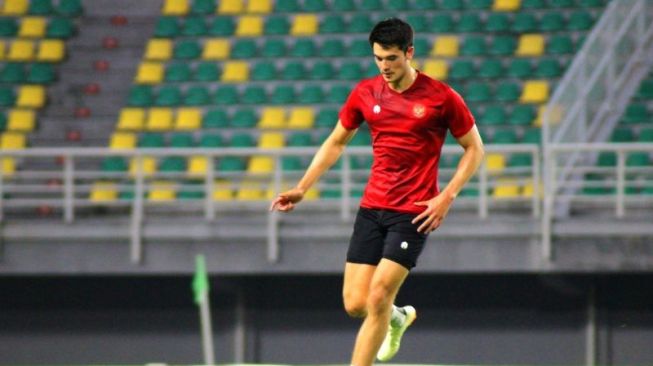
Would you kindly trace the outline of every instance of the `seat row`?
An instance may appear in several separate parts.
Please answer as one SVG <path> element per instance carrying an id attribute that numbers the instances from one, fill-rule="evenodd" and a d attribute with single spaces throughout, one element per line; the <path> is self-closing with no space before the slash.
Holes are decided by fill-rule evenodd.
<path id="1" fill-rule="evenodd" d="M 0 8 L 0 15 L 7 16 L 37 15 L 48 16 L 58 16 L 75 17 L 81 15 L 83 12 L 83 8 L 81 0 L 5 0 Z"/>
<path id="2" fill-rule="evenodd" d="M 57 17 L 53 18 L 37 17 L 24 17 L 22 18 L 0 18 L 0 37 L 42 38 L 69 38 L 74 34 L 75 28 L 72 19 Z"/>

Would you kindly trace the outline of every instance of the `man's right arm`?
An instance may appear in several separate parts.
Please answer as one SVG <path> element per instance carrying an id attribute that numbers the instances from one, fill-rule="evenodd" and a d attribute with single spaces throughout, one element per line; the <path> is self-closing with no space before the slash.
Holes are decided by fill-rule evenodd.
<path id="1" fill-rule="evenodd" d="M 312 161 L 304 175 L 293 189 L 289 190 L 278 195 L 278 197 L 271 203 L 270 210 L 278 209 L 281 211 L 289 211 L 294 208 L 294 204 L 300 202 L 306 191 L 312 187 L 322 174 L 328 170 L 339 158 L 348 143 L 357 131 L 357 129 L 347 130 L 339 120 L 335 128 L 323 143 L 315 155 Z"/>

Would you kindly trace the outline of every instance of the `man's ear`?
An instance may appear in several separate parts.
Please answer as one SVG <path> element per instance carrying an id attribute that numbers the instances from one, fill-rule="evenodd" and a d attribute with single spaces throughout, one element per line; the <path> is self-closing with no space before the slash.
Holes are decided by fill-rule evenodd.
<path id="1" fill-rule="evenodd" d="M 408 60 L 412 60 L 413 58 L 415 49 L 414 46 L 409 46 L 406 51 L 405 53 L 406 57 Z"/>

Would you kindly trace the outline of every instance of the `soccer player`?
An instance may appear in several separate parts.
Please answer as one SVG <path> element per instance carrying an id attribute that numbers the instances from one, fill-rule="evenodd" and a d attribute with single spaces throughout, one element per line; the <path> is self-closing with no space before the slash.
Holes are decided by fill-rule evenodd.
<path id="1" fill-rule="evenodd" d="M 333 131 L 318 150 L 304 175 L 294 188 L 280 194 L 271 202 L 270 210 L 291 211 L 320 176 L 334 164 L 363 121 L 367 122 L 371 134 L 374 159 L 369 180 L 362 198 L 349 245 L 344 272 L 343 296 L 345 311 L 353 317 L 364 318 L 356 339 L 351 361 L 353 366 L 368 366 L 373 364 L 375 355 L 381 362 L 391 359 L 398 351 L 402 335 L 416 318 L 416 310 L 411 306 L 398 307 L 393 304 L 402 283 L 415 265 L 429 234 L 440 226 L 457 195 L 479 166 L 484 154 L 483 144 L 471 113 L 460 96 L 445 83 L 432 79 L 412 67 L 410 63 L 414 55 L 412 26 L 400 19 L 393 18 L 380 21 L 370 33 L 369 40 L 380 75 L 361 81 L 351 93 L 339 114 L 339 119 Z M 440 153 L 448 130 L 465 150 L 454 175 L 444 190 L 439 191 L 437 179 Z"/>

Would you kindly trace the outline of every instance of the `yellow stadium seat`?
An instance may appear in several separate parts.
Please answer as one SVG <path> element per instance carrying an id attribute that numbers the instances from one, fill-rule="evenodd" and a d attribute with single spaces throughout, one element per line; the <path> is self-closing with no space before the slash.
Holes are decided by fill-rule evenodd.
<path id="1" fill-rule="evenodd" d="M 7 58 L 10 61 L 31 61 L 34 57 L 34 43 L 29 40 L 22 40 L 18 39 L 13 41 L 10 46 Z"/>
<path id="2" fill-rule="evenodd" d="M 221 81 L 226 82 L 243 82 L 249 80 L 249 66 L 247 62 L 241 61 L 232 61 L 224 63 L 224 69 L 223 73 L 221 77 Z"/>
<path id="3" fill-rule="evenodd" d="M 505 169 L 506 163 L 506 157 L 502 154 L 496 153 L 492 153 L 487 155 L 486 161 L 487 167 L 488 172 L 493 173 L 497 173 Z"/>
<path id="4" fill-rule="evenodd" d="M 170 201 L 175 200 L 176 196 L 175 182 L 163 181 L 155 181 L 151 184 L 148 196 L 148 200 L 153 201 Z"/>
<path id="5" fill-rule="evenodd" d="M 153 175 L 156 171 L 156 159 L 150 156 L 141 156 L 141 162 L 142 174 L 144 177 Z M 129 172 L 132 177 L 136 177 L 138 166 L 138 159 L 135 157 L 130 160 Z"/>
<path id="6" fill-rule="evenodd" d="M 165 0 L 162 10 L 162 15 L 172 15 L 170 16 L 178 15 L 176 16 L 183 15 L 187 15 L 189 11 L 189 5 L 187 0 Z"/>
<path id="7" fill-rule="evenodd" d="M 145 110 L 141 108 L 123 108 L 120 113 L 119 118 L 117 129 L 122 130 L 128 130 L 139 131 L 144 128 L 145 114 Z"/>
<path id="8" fill-rule="evenodd" d="M 269 156 L 263 156 L 257 155 L 252 157 L 249 161 L 248 165 L 247 172 L 251 174 L 256 174 L 271 173 L 274 168 L 274 159 Z"/>
<path id="9" fill-rule="evenodd" d="M 147 44 L 144 58 L 147 60 L 158 61 L 162 61 L 169 60 L 172 55 L 172 41 L 169 39 L 150 39 Z"/>
<path id="10" fill-rule="evenodd" d="M 561 122 L 563 108 L 559 105 L 552 108 L 549 114 L 550 123 L 556 125 Z M 546 105 L 541 105 L 538 109 L 538 114 L 534 122 L 534 126 L 538 127 L 542 127 L 543 120 L 546 109 Z"/>
<path id="11" fill-rule="evenodd" d="M 224 39 L 210 39 L 205 42 L 202 55 L 202 59 L 207 60 L 224 60 L 229 58 L 230 54 L 230 44 L 228 40 Z"/>
<path id="12" fill-rule="evenodd" d="M 521 0 L 494 0 L 492 10 L 497 11 L 515 11 L 519 9 L 521 5 Z"/>
<path id="13" fill-rule="evenodd" d="M 454 57 L 458 56 L 459 50 L 459 41 L 457 36 L 441 36 L 436 38 L 431 51 L 431 56 L 442 57 Z"/>
<path id="14" fill-rule="evenodd" d="M 442 60 L 428 60 L 424 62 L 424 66 L 423 70 L 425 74 L 429 76 L 438 80 L 446 80 L 448 75 L 448 65 L 446 61 Z"/>
<path id="15" fill-rule="evenodd" d="M 163 64 L 155 62 L 144 62 L 139 65 L 135 81 L 140 84 L 156 84 L 161 83 L 164 73 L 164 69 Z"/>
<path id="16" fill-rule="evenodd" d="M 18 107 L 33 108 L 40 108 L 45 105 L 46 97 L 46 92 L 44 87 L 40 85 L 24 85 L 19 88 L 16 104 Z"/>
<path id="17" fill-rule="evenodd" d="M 289 118 L 287 124 L 287 128 L 296 129 L 308 129 L 313 127 L 315 118 L 313 109 L 309 107 L 296 107 L 291 110 Z"/>
<path id="18" fill-rule="evenodd" d="M 116 183 L 112 182 L 101 181 L 99 182 L 94 182 L 91 191 L 89 199 L 93 202 L 107 202 L 116 201 L 118 197 L 118 191 Z"/>
<path id="19" fill-rule="evenodd" d="M 540 34 L 522 34 L 519 39 L 519 43 L 515 53 L 517 56 L 528 57 L 541 57 L 544 53 L 544 37 Z"/>
<path id="20" fill-rule="evenodd" d="M 3 157 L 1 161 L 1 165 L 2 173 L 5 176 L 11 176 L 15 173 L 16 167 L 15 159 L 10 157 Z"/>
<path id="21" fill-rule="evenodd" d="M 525 82 L 524 86 L 520 100 L 521 103 L 543 103 L 547 101 L 549 97 L 549 85 L 547 81 L 543 80 L 533 80 Z"/>
<path id="22" fill-rule="evenodd" d="M 201 110 L 198 108 L 179 108 L 177 112 L 175 120 L 175 130 L 198 130 L 201 126 L 201 118 L 202 120 Z"/>
<path id="23" fill-rule="evenodd" d="M 247 13 L 254 13 L 267 14 L 271 12 L 272 10 L 272 4 L 270 0 L 249 0 L 248 2 L 247 9 Z"/>
<path id="24" fill-rule="evenodd" d="M 304 36 L 313 35 L 317 33 L 318 29 L 318 19 L 316 15 L 310 14 L 300 14 L 295 16 L 291 27 L 290 34 L 294 36 Z"/>
<path id="25" fill-rule="evenodd" d="M 2 15 L 22 15 L 27 13 L 29 6 L 29 0 L 5 0 L 2 9 Z"/>
<path id="26" fill-rule="evenodd" d="M 498 180 L 493 192 L 493 197 L 498 198 L 514 198 L 519 197 L 520 193 L 520 187 L 517 181 L 513 179 L 502 179 Z"/>
<path id="27" fill-rule="evenodd" d="M 131 149 L 135 148 L 137 139 L 135 134 L 128 132 L 114 132 L 111 137 L 109 145 L 111 149 Z"/>
<path id="28" fill-rule="evenodd" d="M 213 192 L 212 199 L 216 201 L 225 201 L 233 199 L 233 193 L 230 182 L 221 180 L 216 180 L 214 183 L 214 188 Z"/>
<path id="29" fill-rule="evenodd" d="M 205 175 L 208 169 L 208 159 L 204 156 L 190 156 L 187 168 L 187 173 L 191 175 Z"/>
<path id="30" fill-rule="evenodd" d="M 63 41 L 58 39 L 49 39 L 47 40 L 42 40 L 39 44 L 38 52 L 36 57 L 38 61 L 49 62 L 59 62 L 63 60 L 65 56 L 65 45 Z"/>
<path id="31" fill-rule="evenodd" d="M 22 19 L 18 33 L 18 37 L 29 38 L 41 38 L 45 35 L 46 27 L 46 22 L 45 18 L 41 17 L 26 17 Z"/>
<path id="32" fill-rule="evenodd" d="M 0 40 L 0 60 L 4 60 L 5 59 L 5 55 L 6 45 L 4 41 Z"/>
<path id="33" fill-rule="evenodd" d="M 307 190 L 304 195 L 303 198 L 304 201 L 310 201 L 318 199 L 320 196 L 319 191 L 317 188 L 313 187 L 308 190 Z"/>
<path id="34" fill-rule="evenodd" d="M 261 135 L 259 140 L 258 147 L 263 148 L 281 148 L 285 146 L 284 139 L 284 134 L 279 132 L 266 132 Z"/>
<path id="35" fill-rule="evenodd" d="M 6 132 L 1 135 L 0 141 L 0 148 L 5 150 L 8 149 L 24 149 L 26 146 L 26 137 L 23 133 L 10 132 Z"/>
<path id="36" fill-rule="evenodd" d="M 243 12 L 244 8 L 243 4 L 243 0 L 221 0 L 217 9 L 217 14 L 230 15 L 239 14 Z"/>
<path id="37" fill-rule="evenodd" d="M 248 16 L 241 16 L 236 27 L 235 36 L 247 36 L 251 37 L 258 36 L 262 35 L 263 31 L 263 19 L 261 16 L 252 15 Z"/>
<path id="38" fill-rule="evenodd" d="M 280 129 L 285 127 L 285 116 L 286 112 L 283 108 L 275 107 L 267 107 L 262 110 L 260 121 L 259 119 L 258 126 L 259 128 L 263 128 Z"/>
<path id="39" fill-rule="evenodd" d="M 254 181 L 245 181 L 241 182 L 237 192 L 236 197 L 239 200 L 262 200 L 267 199 L 267 194 L 266 190 L 262 187 L 263 185 L 262 183 Z"/>
<path id="40" fill-rule="evenodd" d="M 36 118 L 34 110 L 18 109 L 13 109 L 9 111 L 8 120 L 7 130 L 12 131 L 29 132 L 34 130 Z"/>
<path id="41" fill-rule="evenodd" d="M 168 108 L 151 108 L 149 111 L 146 123 L 146 128 L 151 131 L 162 131 L 171 130 L 173 125 L 173 114 L 172 109 Z"/>
<path id="42" fill-rule="evenodd" d="M 532 197 L 534 192 L 534 188 L 532 183 L 528 183 L 521 187 L 521 190 L 520 195 L 523 197 Z"/>

